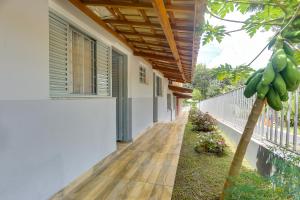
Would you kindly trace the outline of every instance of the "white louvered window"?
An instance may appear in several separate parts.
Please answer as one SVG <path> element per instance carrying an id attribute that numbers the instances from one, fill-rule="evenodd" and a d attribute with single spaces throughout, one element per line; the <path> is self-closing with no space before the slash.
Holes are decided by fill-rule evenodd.
<path id="1" fill-rule="evenodd" d="M 100 41 L 97 41 L 93 39 L 86 34 L 78 30 L 56 15 L 50 12 L 49 19 L 49 62 L 50 92 L 50 96 L 54 97 L 67 96 L 89 96 L 93 95 L 104 96 L 110 96 L 111 94 L 110 84 L 111 68 L 111 47 Z"/>
<path id="2" fill-rule="evenodd" d="M 171 104 L 172 106 L 171 101 L 171 94 L 167 94 L 167 108 L 168 110 L 172 110 L 172 107 Z"/>
<path id="3" fill-rule="evenodd" d="M 173 96 L 173 109 L 176 110 L 176 96 Z"/>
<path id="4" fill-rule="evenodd" d="M 162 86 L 163 88 L 162 83 L 162 78 L 161 78 L 158 76 L 156 76 L 156 92 L 157 96 L 163 96 L 163 95 Z"/>

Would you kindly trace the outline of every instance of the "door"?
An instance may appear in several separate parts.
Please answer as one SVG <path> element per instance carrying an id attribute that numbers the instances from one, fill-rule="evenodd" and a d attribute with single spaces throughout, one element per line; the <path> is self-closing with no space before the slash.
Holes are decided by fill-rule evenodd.
<path id="1" fill-rule="evenodd" d="M 158 98 L 156 93 L 157 89 L 155 88 L 157 87 L 156 80 L 156 76 L 154 72 L 153 74 L 153 122 L 157 122 L 158 120 Z"/>
<path id="2" fill-rule="evenodd" d="M 117 98 L 116 99 L 116 127 L 117 141 L 131 141 L 131 134 L 128 130 L 129 125 L 128 124 L 128 101 L 127 90 L 128 92 L 127 85 L 127 71 L 126 56 L 123 55 L 114 50 L 112 52 L 112 96 Z"/>

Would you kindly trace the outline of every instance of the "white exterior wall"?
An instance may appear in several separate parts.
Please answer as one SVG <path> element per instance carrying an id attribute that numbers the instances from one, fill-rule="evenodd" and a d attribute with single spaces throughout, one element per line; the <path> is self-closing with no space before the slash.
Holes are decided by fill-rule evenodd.
<path id="1" fill-rule="evenodd" d="M 163 74 L 155 70 L 155 73 L 162 78 L 163 95 L 158 97 L 158 121 L 168 122 L 171 121 L 172 118 L 171 111 L 167 109 L 167 94 L 171 94 L 172 96 L 172 91 L 169 90 L 168 87 L 169 82 L 168 79 L 163 76 Z M 172 103 L 172 100 L 171 101 Z"/>
<path id="2" fill-rule="evenodd" d="M 0 157 L 1 161 L 0 170 L 0 199 L 11 200 L 40 200 L 47 199 L 56 192 L 61 189 L 116 149 L 115 117 L 115 98 L 85 98 L 53 100 L 49 98 L 49 29 L 48 18 L 49 2 L 45 0 L 28 0 L 24 1 L 14 0 L 0 1 L 0 108 Z M 64 5 L 58 5 L 50 2 L 51 7 L 63 13 L 72 19 L 76 25 L 83 24 L 90 28 L 91 33 L 100 35 L 103 31 L 87 20 L 84 22 L 71 17 L 71 12 L 76 11 L 80 17 L 84 17 L 66 1 L 57 1 Z M 68 13 L 63 8 L 69 9 Z"/>
<path id="3" fill-rule="evenodd" d="M 128 56 L 128 95 L 131 100 L 132 114 L 132 135 L 134 139 L 146 128 L 152 126 L 153 122 L 153 71 L 148 63 L 141 58 L 133 56 L 132 52 L 111 35 L 72 5 L 66 0 L 5 0 L 0 2 L 0 110 L 0 199 L 11 200 L 27 199 L 34 200 L 41 200 L 46 199 L 75 179 L 116 149 L 116 123 L 115 98 L 77 98 L 53 99 L 49 98 L 49 30 L 48 13 L 49 9 L 75 26 L 96 39 L 100 39 Z M 171 116 L 167 109 L 167 101 L 168 83 L 167 79 L 163 79 L 163 97 L 159 97 L 159 121 L 170 121 Z M 148 83 L 144 84 L 139 83 L 139 66 L 141 62 L 147 67 Z"/>
<path id="4" fill-rule="evenodd" d="M 129 74 L 128 79 L 130 87 L 129 97 L 131 101 L 132 105 L 131 104 L 132 110 L 132 136 L 134 140 L 147 128 L 153 126 L 153 72 L 152 67 L 143 60 L 144 59 L 132 59 L 129 63 L 129 70 L 128 68 Z M 139 76 L 139 68 L 141 64 L 146 68 L 146 78 L 147 84 L 140 83 Z"/>

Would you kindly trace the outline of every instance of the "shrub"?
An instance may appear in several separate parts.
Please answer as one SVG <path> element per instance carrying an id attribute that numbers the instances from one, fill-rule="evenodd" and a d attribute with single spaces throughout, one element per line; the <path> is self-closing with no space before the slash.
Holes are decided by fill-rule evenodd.
<path id="1" fill-rule="evenodd" d="M 199 136 L 199 140 L 195 147 L 195 150 L 198 152 L 202 152 L 202 151 L 210 153 L 214 153 L 218 155 L 220 155 L 224 154 L 225 149 L 226 145 L 224 138 L 217 132 L 213 132 L 209 133 L 200 133 Z"/>
<path id="2" fill-rule="evenodd" d="M 291 199 L 296 200 L 300 200 L 300 167 L 299 169 L 300 163 L 300 158 L 297 154 L 290 152 L 286 149 L 281 147 L 274 147 L 276 148 L 271 148 L 271 151 L 279 153 L 278 154 L 271 154 L 270 159 L 275 169 L 274 173 L 271 175 L 270 180 L 274 188 L 280 189 L 286 197 L 287 195 L 288 199 Z"/>
<path id="3" fill-rule="evenodd" d="M 300 200 L 300 158 L 298 155 L 291 152 L 283 148 L 277 147 L 270 148 L 275 154 L 270 154 L 270 161 L 273 165 L 275 170 L 273 174 L 269 177 L 263 177 L 258 174 L 254 172 L 248 173 L 241 173 L 240 176 L 231 179 L 233 184 L 225 193 L 225 200 L 236 200 L 240 199 L 251 200 Z"/>
<path id="4" fill-rule="evenodd" d="M 269 179 L 262 176 L 255 172 L 243 172 L 237 177 L 231 179 L 233 185 L 225 191 L 225 200 L 287 200 L 282 193 L 282 190 L 278 189 L 280 188 L 274 189 Z"/>
<path id="5" fill-rule="evenodd" d="M 192 107 L 189 112 L 189 121 L 193 124 L 196 120 L 197 119 L 199 110 L 195 107 Z"/>
<path id="6" fill-rule="evenodd" d="M 208 132 L 216 130 L 216 122 L 208 113 L 204 113 L 197 109 L 192 109 L 190 112 L 189 116 L 189 120 L 190 120 L 193 126 L 193 129 L 196 131 Z"/>

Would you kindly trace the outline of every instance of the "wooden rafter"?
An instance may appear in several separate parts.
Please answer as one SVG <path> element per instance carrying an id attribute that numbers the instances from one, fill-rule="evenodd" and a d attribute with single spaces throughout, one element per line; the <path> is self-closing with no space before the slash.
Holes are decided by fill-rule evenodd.
<path id="1" fill-rule="evenodd" d="M 153 7 L 154 7 L 156 11 L 164 32 L 168 41 L 170 47 L 174 57 L 176 61 L 180 72 L 184 81 L 186 80 L 182 65 L 179 54 L 171 27 L 169 22 L 164 3 L 162 0 L 152 0 Z"/>
<path id="2" fill-rule="evenodd" d="M 119 2 L 114 2 L 107 0 L 81 0 L 85 5 L 96 6 L 107 6 L 123 8 L 127 8 L 144 9 L 153 9 L 153 6 L 149 3 L 137 3 Z M 192 13 L 194 12 L 194 8 L 191 6 L 181 6 L 171 5 L 167 5 L 165 6 L 167 10 L 170 10 L 183 12 Z"/>
<path id="3" fill-rule="evenodd" d="M 193 89 L 182 87 L 172 85 L 168 85 L 168 88 L 173 91 L 183 93 L 192 93 Z"/>
<path id="4" fill-rule="evenodd" d="M 106 30 L 117 38 L 127 46 L 132 49 L 133 49 L 133 46 L 126 41 L 126 39 L 125 39 L 118 34 L 112 29 L 100 18 L 93 12 L 83 4 L 82 4 L 80 0 L 69 0 L 72 4 L 88 16 L 98 24 Z"/>
<path id="5" fill-rule="evenodd" d="M 147 22 L 129 21 L 119 20 L 109 19 L 105 19 L 107 20 L 103 20 L 107 23 L 119 25 L 130 25 L 140 27 L 146 27 L 161 28 L 161 25 L 156 23 Z M 171 28 L 175 31 L 187 32 L 191 32 L 193 31 L 193 27 L 191 26 L 183 26 L 171 25 Z"/>
<path id="6" fill-rule="evenodd" d="M 175 1 L 171 0 L 107 0 L 68 0 L 80 10 L 131 49 L 135 55 L 142 57 L 151 63 L 155 69 L 160 70 L 168 79 L 190 82 L 195 64 L 200 43 L 200 39 L 195 32 L 199 27 L 201 21 L 203 21 L 203 16 L 206 0 Z"/>
<path id="7" fill-rule="evenodd" d="M 172 93 L 177 97 L 180 98 L 188 98 L 186 99 L 192 98 L 192 96 L 188 94 L 179 93 L 177 92 Z"/>
<path id="8" fill-rule="evenodd" d="M 173 68 L 165 67 L 157 65 L 154 65 L 153 68 L 154 69 L 165 72 L 175 73 L 174 72 L 178 73 L 178 68 Z"/>
<path id="9" fill-rule="evenodd" d="M 172 57 L 159 55 L 146 53 L 138 52 L 134 52 L 134 55 L 148 58 L 153 59 L 161 60 L 166 61 L 172 62 L 173 61 L 175 62 L 174 58 Z"/>
<path id="10" fill-rule="evenodd" d="M 206 6 L 206 0 L 193 0 L 195 1 L 194 6 L 194 26 L 193 39 L 192 52 L 193 54 L 192 59 L 192 63 L 191 67 L 192 69 L 192 73 L 190 74 L 193 74 L 195 67 L 196 62 L 197 60 L 198 52 L 200 45 L 200 41 L 199 30 L 196 30 L 200 28 L 201 22 L 202 24 L 204 20 L 204 16 L 203 14 L 205 10 Z M 190 78 L 191 80 L 191 77 Z"/>

